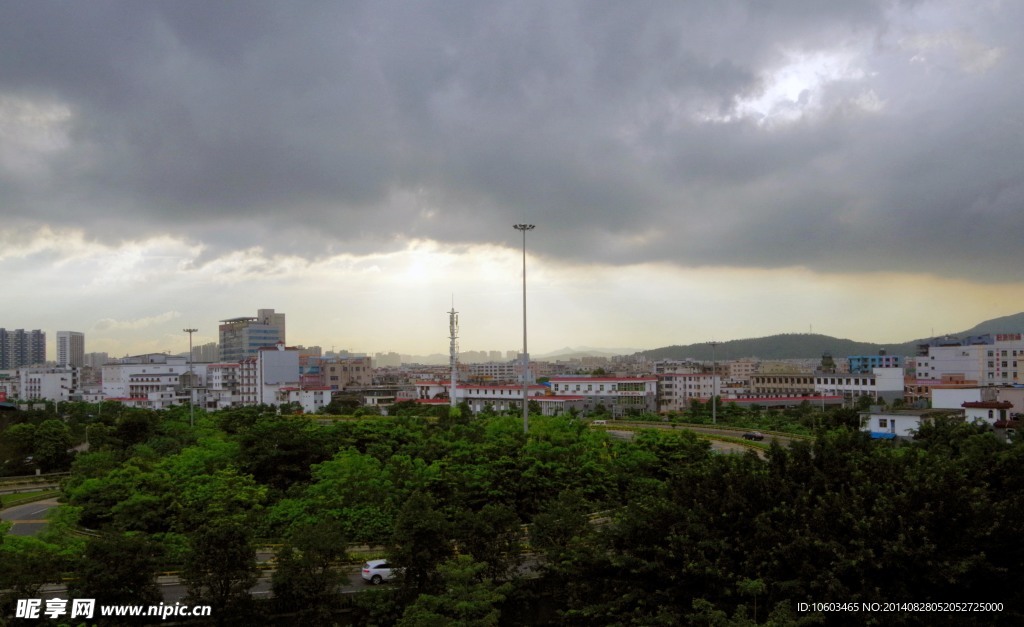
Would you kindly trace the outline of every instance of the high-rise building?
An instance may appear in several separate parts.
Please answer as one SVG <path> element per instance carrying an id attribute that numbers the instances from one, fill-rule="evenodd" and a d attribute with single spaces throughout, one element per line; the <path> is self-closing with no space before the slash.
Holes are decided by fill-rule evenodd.
<path id="1" fill-rule="evenodd" d="M 280 342 L 286 342 L 286 325 L 284 313 L 276 313 L 274 309 L 259 309 L 257 312 L 257 320 L 262 324 L 278 329 Z"/>
<path id="2" fill-rule="evenodd" d="M 46 334 L 39 330 L 25 331 L 24 329 L 8 330 L 0 327 L 0 369 L 12 369 L 26 366 L 43 365 L 46 361 Z"/>
<path id="3" fill-rule="evenodd" d="M 57 365 L 60 367 L 81 367 L 85 366 L 84 334 L 80 332 L 68 331 L 57 331 Z"/>
<path id="4" fill-rule="evenodd" d="M 222 320 L 219 329 L 220 362 L 237 362 L 248 357 L 255 356 L 260 348 L 274 346 L 285 341 L 285 314 L 276 312 L 272 309 L 259 309 L 256 317 L 241 317 Z"/>

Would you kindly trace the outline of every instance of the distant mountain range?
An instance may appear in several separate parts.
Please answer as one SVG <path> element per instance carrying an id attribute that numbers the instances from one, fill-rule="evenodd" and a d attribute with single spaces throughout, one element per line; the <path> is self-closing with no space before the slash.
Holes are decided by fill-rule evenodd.
<path id="1" fill-rule="evenodd" d="M 635 348 L 621 348 L 565 347 L 565 348 L 547 353 L 535 355 L 531 355 L 531 359 L 545 360 L 550 361 L 579 359 L 585 357 L 611 357 L 619 355 L 630 355 L 640 352 Z"/>
<path id="2" fill-rule="evenodd" d="M 541 354 L 531 353 L 531 360 L 550 361 L 569 361 L 575 359 L 581 359 L 585 357 L 611 357 L 619 355 L 632 355 L 639 351 L 635 348 L 618 348 L 566 347 L 555 351 Z M 448 355 L 435 353 L 430 355 L 403 355 L 404 363 L 416 363 L 426 365 L 442 365 L 447 364 L 449 359 Z"/>
<path id="3" fill-rule="evenodd" d="M 818 334 L 801 334 L 797 333 L 719 342 L 714 351 L 714 357 L 723 360 L 753 357 L 765 360 L 778 359 L 807 359 L 818 358 L 827 351 L 834 357 L 843 357 L 853 355 L 872 355 L 883 349 L 890 355 L 916 356 L 918 344 L 928 342 L 930 338 L 923 338 L 895 344 L 881 344 L 861 342 Z M 712 360 L 712 347 L 705 342 L 682 346 L 677 345 L 638 352 L 650 359 L 683 359 Z M 992 333 L 1024 332 L 1024 312 L 985 321 L 967 330 L 952 334 L 959 337 Z"/>

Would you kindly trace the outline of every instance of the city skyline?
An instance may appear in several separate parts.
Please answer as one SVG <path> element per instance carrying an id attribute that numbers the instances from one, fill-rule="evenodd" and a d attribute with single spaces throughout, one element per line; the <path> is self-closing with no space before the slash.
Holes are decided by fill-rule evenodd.
<path id="1" fill-rule="evenodd" d="M 8 3 L 0 7 L 0 271 L 4 278 L 3 327 L 44 330 L 53 356 L 57 330 L 81 330 L 88 351 L 116 355 L 187 351 L 185 328 L 196 328 L 195 345 L 217 341 L 218 321 L 270 307 L 289 315 L 288 343 L 357 352 L 446 353 L 448 309 L 459 310 L 462 350 L 506 350 L 521 344 L 521 239 L 512 224 L 536 224 L 527 241 L 530 351 L 541 355 L 569 346 L 661 346 L 809 331 L 867 342 L 895 342 L 960 331 L 984 320 L 1017 313 L 1024 298 L 1019 232 L 1024 228 L 1024 118 L 1017 69 L 1024 50 L 1014 26 L 1024 20 L 1024 5 L 991 1 L 780 3 L 728 0 L 631 6 L 572 2 L 456 2 L 272 5 L 211 2 Z"/>

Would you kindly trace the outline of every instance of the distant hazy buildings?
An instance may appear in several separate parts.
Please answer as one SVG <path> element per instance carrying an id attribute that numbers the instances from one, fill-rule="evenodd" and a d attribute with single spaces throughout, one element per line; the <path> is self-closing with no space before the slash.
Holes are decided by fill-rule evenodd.
<path id="1" fill-rule="evenodd" d="M 217 343 L 210 342 L 198 346 L 194 346 L 192 350 L 192 360 L 195 362 L 200 362 L 211 363 L 217 361 L 219 356 L 219 348 Z"/>
<path id="2" fill-rule="evenodd" d="M 220 362 L 236 362 L 256 355 L 259 349 L 266 347 L 273 347 L 286 341 L 285 313 L 276 313 L 274 309 L 259 309 L 256 317 L 241 317 L 222 320 L 219 328 Z"/>
<path id="3" fill-rule="evenodd" d="M 85 365 L 84 334 L 80 332 L 70 331 L 58 331 L 56 348 L 57 350 L 57 367 L 82 367 Z"/>
<path id="4" fill-rule="evenodd" d="M 96 369 L 99 369 L 109 361 L 109 355 L 105 352 L 92 352 L 84 354 L 84 366 Z"/>
<path id="5" fill-rule="evenodd" d="M 393 352 L 386 353 L 374 353 L 373 360 L 377 367 L 396 368 L 400 367 L 402 364 L 402 359 L 400 354 Z"/>
<path id="6" fill-rule="evenodd" d="M 26 331 L 22 329 L 8 330 L 0 327 L 0 369 L 13 369 L 26 366 L 43 365 L 46 361 L 46 334 L 39 330 Z"/>

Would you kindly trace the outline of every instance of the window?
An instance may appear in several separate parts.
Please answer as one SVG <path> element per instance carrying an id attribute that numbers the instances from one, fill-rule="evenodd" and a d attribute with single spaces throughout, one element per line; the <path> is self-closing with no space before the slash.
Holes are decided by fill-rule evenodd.
<path id="1" fill-rule="evenodd" d="M 880 418 L 879 421 L 879 427 L 883 429 L 884 429 L 888 427 L 888 420 L 884 418 Z"/>

